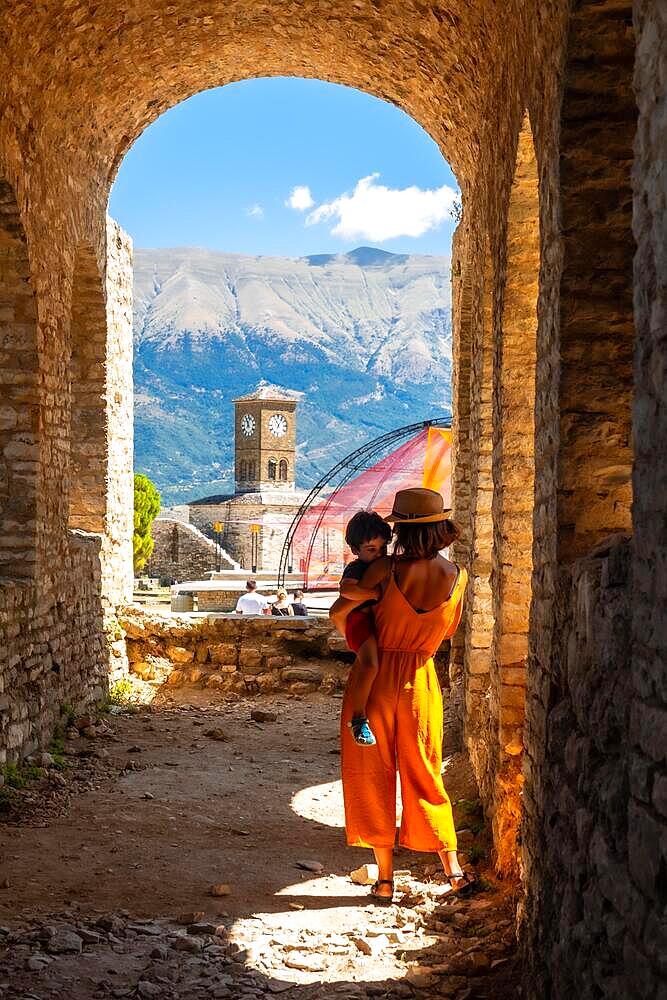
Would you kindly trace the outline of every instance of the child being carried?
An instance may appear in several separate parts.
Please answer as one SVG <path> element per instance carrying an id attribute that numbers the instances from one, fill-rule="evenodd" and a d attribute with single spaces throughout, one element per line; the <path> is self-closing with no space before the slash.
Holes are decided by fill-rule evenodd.
<path id="1" fill-rule="evenodd" d="M 376 742 L 366 715 L 367 702 L 379 668 L 378 647 L 374 629 L 373 608 L 380 596 L 377 588 L 367 589 L 363 588 L 363 576 L 370 563 L 386 555 L 387 544 L 391 537 L 391 528 L 380 515 L 373 511 L 361 510 L 352 517 L 346 528 L 345 538 L 348 545 L 357 558 L 346 565 L 340 584 L 340 596 L 331 608 L 330 616 L 344 633 L 348 647 L 357 654 L 350 678 L 353 715 L 349 725 L 356 743 L 363 746 L 373 746 Z"/>

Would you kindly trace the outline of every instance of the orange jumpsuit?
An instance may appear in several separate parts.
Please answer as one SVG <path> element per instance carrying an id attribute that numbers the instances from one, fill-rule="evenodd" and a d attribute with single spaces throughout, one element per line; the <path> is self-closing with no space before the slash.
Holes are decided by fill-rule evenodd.
<path id="1" fill-rule="evenodd" d="M 400 776 L 403 809 L 399 840 L 402 846 L 421 852 L 455 850 L 457 843 L 451 805 L 441 779 L 443 719 L 442 696 L 432 657 L 444 639 L 451 636 L 459 624 L 467 578 L 465 570 L 461 568 L 450 598 L 443 604 L 425 613 L 415 611 L 401 591 L 392 573 L 383 597 L 374 609 L 380 664 L 367 706 L 367 715 L 378 744 L 372 747 L 357 746 L 347 725 L 352 716 L 351 683 L 346 689 L 341 716 L 341 761 L 347 840 L 351 846 L 390 847 L 394 845 L 396 826 L 396 771 Z"/>

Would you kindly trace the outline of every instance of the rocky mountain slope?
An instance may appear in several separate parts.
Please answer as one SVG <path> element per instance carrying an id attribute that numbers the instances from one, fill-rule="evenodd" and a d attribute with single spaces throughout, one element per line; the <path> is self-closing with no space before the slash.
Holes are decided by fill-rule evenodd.
<path id="1" fill-rule="evenodd" d="M 136 250 L 134 262 L 135 384 L 135 467 L 155 480 L 166 502 L 177 502 L 232 486 L 233 398 L 252 389 L 262 380 L 302 393 L 298 414 L 298 481 L 308 486 L 341 457 L 374 436 L 405 423 L 450 412 L 451 351 L 449 262 L 448 258 L 393 254 L 364 246 L 349 253 L 292 259 L 224 254 L 198 248 Z"/>

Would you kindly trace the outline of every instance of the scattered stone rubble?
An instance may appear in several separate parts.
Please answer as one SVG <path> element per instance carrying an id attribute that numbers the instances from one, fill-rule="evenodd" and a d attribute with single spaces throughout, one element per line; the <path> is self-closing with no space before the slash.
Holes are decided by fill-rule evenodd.
<path id="1" fill-rule="evenodd" d="M 60 913 L 43 922 L 28 921 L 15 927 L 0 926 L 0 996 L 5 1000 L 63 997 L 73 1000 L 108 997 L 159 998 L 163 1000 L 189 1000 L 203 996 L 223 1000 L 254 1000 L 279 994 L 290 1000 L 333 997 L 348 998 L 450 997 L 454 1000 L 510 999 L 518 996 L 514 925 L 509 899 L 497 891 L 482 892 L 466 901 L 442 895 L 442 886 L 432 884 L 423 869 L 401 875 L 398 904 L 390 907 L 363 906 L 359 908 L 359 931 L 336 932 L 290 923 L 290 912 L 233 922 L 229 918 L 219 923 L 205 920 L 200 912 L 183 915 L 185 919 L 167 916 L 151 919 L 132 917 L 129 911 L 101 915 L 97 920 L 78 921 L 73 911 Z"/>
<path id="2" fill-rule="evenodd" d="M 519 999 L 513 899 L 507 889 L 480 878 L 477 893 L 457 899 L 443 883 L 431 856 L 398 852 L 396 878 L 395 905 L 373 905 L 363 888 L 376 877 L 371 864 L 354 871 L 333 867 L 328 853 L 318 857 L 312 844 L 322 844 L 320 833 L 308 846 L 284 838 L 276 844 L 256 821 L 251 832 L 236 825 L 233 802 L 226 798 L 225 826 L 233 842 L 249 842 L 252 853 L 275 850 L 286 871 L 278 880 L 290 894 L 257 895 L 251 863 L 232 864 L 224 838 L 219 840 L 221 879 L 202 885 L 200 895 L 186 895 L 180 908 L 156 907 L 147 918 L 141 863 L 127 877 L 117 866 L 105 881 L 126 880 L 120 889 L 121 906 L 108 909 L 90 868 L 84 882 L 86 899 L 65 897 L 67 905 L 11 905 L 13 891 L 20 900 L 22 885 L 12 882 L 12 859 L 19 859 L 22 840 L 0 834 L 0 854 L 5 853 L 0 879 L 2 914 L 0 930 L 0 1000 L 99 1000 L 113 998 L 176 1000 L 252 1000 L 279 995 L 289 1000 L 446 997 L 454 1000 Z M 328 697 L 282 695 L 263 705 L 256 700 L 198 707 L 190 704 L 131 712 L 119 709 L 106 718 L 80 716 L 67 731 L 63 755 L 68 765 L 61 773 L 43 754 L 44 777 L 16 793 L 21 806 L 4 820 L 15 828 L 46 827 L 63 815 L 76 827 L 79 803 L 94 793 L 122 809 L 119 788 L 135 787 L 131 823 L 138 824 L 142 807 L 151 824 L 158 805 L 168 801 L 164 764 L 194 759 L 224 784 L 223 760 L 244 761 L 251 781 L 257 763 L 270 770 L 293 745 L 294 734 L 312 730 L 307 753 L 297 758 L 318 814 L 303 814 L 306 826 L 332 810 L 321 783 L 337 771 L 331 757 L 337 722 Z M 94 835 L 71 848 L 79 865 L 93 864 L 98 838 Z M 212 727 L 224 734 L 215 765 L 207 751 Z M 485 844 L 486 831 L 461 831 L 462 847 Z M 142 861 L 154 852 L 144 825 Z M 116 851 L 128 852 L 120 818 Z M 170 868 L 170 878 L 180 879 L 179 863 Z M 240 782 L 237 802 L 247 796 Z M 149 779 L 156 794 L 144 790 Z M 194 811 L 207 806 L 193 801 Z"/>

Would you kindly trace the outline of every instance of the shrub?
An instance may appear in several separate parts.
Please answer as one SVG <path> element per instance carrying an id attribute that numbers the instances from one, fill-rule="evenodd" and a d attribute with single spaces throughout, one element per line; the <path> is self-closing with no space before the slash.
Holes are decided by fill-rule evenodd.
<path id="1" fill-rule="evenodd" d="M 136 574 L 143 568 L 153 551 L 154 544 L 151 534 L 151 526 L 160 509 L 160 494 L 149 478 L 142 474 L 134 474 L 134 528 L 133 539 L 134 569 Z"/>

